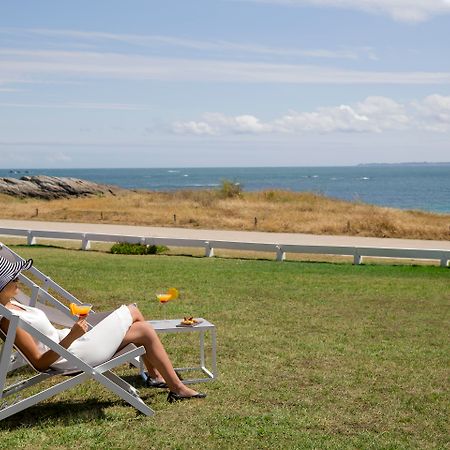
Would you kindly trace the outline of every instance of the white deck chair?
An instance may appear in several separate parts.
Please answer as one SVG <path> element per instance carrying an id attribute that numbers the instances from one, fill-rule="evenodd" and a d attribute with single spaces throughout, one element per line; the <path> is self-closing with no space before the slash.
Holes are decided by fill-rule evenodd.
<path id="1" fill-rule="evenodd" d="M 79 359 L 58 343 L 54 342 L 14 314 L 7 308 L 0 304 L 0 315 L 9 320 L 9 327 L 6 336 L 2 333 L 4 340 L 0 355 L 0 396 L 2 400 L 8 396 L 19 392 L 55 375 L 67 375 L 68 377 L 56 384 L 24 399 L 20 398 L 12 404 L 3 403 L 0 407 L 0 420 L 6 418 L 91 378 L 95 380 L 133 406 L 145 415 L 153 415 L 154 411 L 145 404 L 134 387 L 118 376 L 110 370 L 122 364 L 129 363 L 139 367 L 139 357 L 144 354 L 145 350 L 142 346 L 138 348 L 131 344 L 117 353 L 108 361 L 93 367 Z M 19 302 L 43 309 L 52 323 L 70 327 L 75 322 L 68 307 L 49 292 L 50 288 L 57 295 L 67 301 L 80 304 L 81 302 L 33 266 L 29 271 L 37 281 L 33 281 L 24 275 L 20 273 L 20 281 L 29 287 L 31 291 L 30 297 L 22 291 L 16 298 Z M 17 326 L 23 329 L 71 363 L 75 369 L 70 371 L 50 370 L 38 372 L 14 346 Z M 38 373 L 25 380 L 7 386 L 7 379 L 8 373 L 26 364 L 28 364 Z M 0 243 L 0 254 L 13 262 L 18 256 L 4 244 Z M 100 313 L 89 315 L 91 324 L 98 322 L 105 315 Z"/>

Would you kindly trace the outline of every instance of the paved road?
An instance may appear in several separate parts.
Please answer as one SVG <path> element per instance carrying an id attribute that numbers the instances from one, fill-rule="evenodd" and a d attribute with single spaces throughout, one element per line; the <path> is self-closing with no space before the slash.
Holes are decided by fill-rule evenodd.
<path id="1" fill-rule="evenodd" d="M 125 225 L 54 222 L 10 220 L 0 220 L 0 228 L 54 231 L 68 231 L 86 233 L 99 233 L 108 234 L 131 235 L 142 237 L 157 237 L 211 240 L 218 240 L 242 242 L 306 245 L 342 246 L 400 248 L 450 250 L 450 241 L 417 240 L 409 239 L 376 238 L 366 237 L 337 236 L 317 235 L 294 233 L 276 233 L 260 232 L 192 229 L 164 227 L 131 226 Z"/>

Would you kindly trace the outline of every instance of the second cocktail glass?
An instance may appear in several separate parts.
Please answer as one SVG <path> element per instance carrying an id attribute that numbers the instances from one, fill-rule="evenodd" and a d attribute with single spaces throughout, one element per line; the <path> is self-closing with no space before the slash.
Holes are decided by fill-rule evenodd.
<path id="1" fill-rule="evenodd" d="M 157 294 L 156 296 L 159 302 L 160 308 L 161 310 L 162 308 L 162 314 L 164 321 L 166 318 L 166 304 L 171 300 L 178 298 L 179 294 L 178 290 L 175 288 L 172 288 L 168 289 L 167 293 Z"/>

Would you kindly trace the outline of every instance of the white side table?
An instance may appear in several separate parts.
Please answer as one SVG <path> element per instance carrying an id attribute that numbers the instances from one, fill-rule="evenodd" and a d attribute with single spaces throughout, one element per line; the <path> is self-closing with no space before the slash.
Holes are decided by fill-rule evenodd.
<path id="1" fill-rule="evenodd" d="M 195 332 L 199 334 L 199 366 L 195 367 L 187 367 L 175 368 L 176 372 L 195 371 L 200 371 L 205 375 L 204 377 L 183 379 L 183 384 L 188 384 L 211 381 L 218 377 L 217 369 L 216 350 L 217 346 L 216 337 L 216 330 L 215 325 L 206 320 L 201 317 L 202 322 L 196 326 L 178 327 L 176 326 L 180 323 L 181 319 L 158 320 L 153 320 L 149 321 L 157 333 L 190 333 Z M 209 335 L 211 346 L 211 366 L 209 370 L 206 366 L 205 349 L 205 335 Z M 141 370 L 141 374 L 144 375 L 144 370 L 142 365 Z"/>

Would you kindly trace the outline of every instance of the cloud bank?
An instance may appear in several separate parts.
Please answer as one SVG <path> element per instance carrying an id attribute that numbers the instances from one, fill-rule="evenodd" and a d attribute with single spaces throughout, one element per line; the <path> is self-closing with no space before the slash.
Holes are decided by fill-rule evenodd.
<path id="1" fill-rule="evenodd" d="M 381 133 L 385 131 L 401 131 L 418 129 L 434 132 L 450 133 L 450 97 L 435 94 L 426 97 L 421 101 L 417 101 L 406 104 L 401 104 L 387 97 L 373 96 L 367 97 L 364 101 L 351 105 L 345 105 L 322 107 L 310 112 L 304 112 L 292 111 L 267 123 L 252 115 L 227 116 L 220 113 L 205 113 L 199 121 L 173 122 L 171 130 L 176 134 L 187 134 L 201 136 L 217 136 L 241 134 L 255 135 L 268 134 L 295 134 L 316 133 L 323 134 L 340 132 L 349 133 Z"/>

